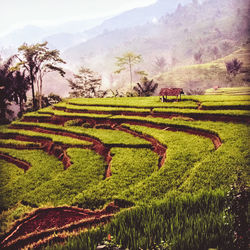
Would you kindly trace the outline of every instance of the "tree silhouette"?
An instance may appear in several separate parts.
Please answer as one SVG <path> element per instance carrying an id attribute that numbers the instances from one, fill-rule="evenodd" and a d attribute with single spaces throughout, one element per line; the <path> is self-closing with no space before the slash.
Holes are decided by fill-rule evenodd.
<path id="1" fill-rule="evenodd" d="M 147 77 L 143 77 L 141 83 L 137 83 L 137 87 L 136 85 L 133 89 L 139 96 L 150 96 L 154 93 L 158 86 L 158 83 L 154 83 L 153 79 L 151 80 L 150 81 Z"/>
<path id="2" fill-rule="evenodd" d="M 81 67 L 79 70 L 78 74 L 74 74 L 74 79 L 67 79 L 67 80 L 72 91 L 69 93 L 71 97 L 75 98 L 80 97 L 84 97 L 88 98 L 95 97 L 103 97 L 107 93 L 104 91 L 100 90 L 100 87 L 102 83 L 102 79 L 101 79 L 100 75 L 94 72 L 88 68 Z"/>
<path id="3" fill-rule="evenodd" d="M 14 69 L 12 66 L 15 56 L 13 56 L 0 66 L 0 113 L 1 123 L 5 122 L 7 120 L 6 118 L 6 114 L 11 115 L 13 112 L 7 107 L 14 101 L 18 104 L 20 105 L 20 112 L 22 112 L 22 105 L 25 100 L 26 102 L 26 93 L 30 87 L 30 83 L 29 78 L 25 76 L 25 73 Z"/>
<path id="4" fill-rule="evenodd" d="M 27 101 L 27 97 L 26 94 L 30 87 L 30 81 L 29 77 L 25 76 L 25 72 L 15 71 L 12 78 L 13 78 L 12 82 L 13 86 L 13 101 L 15 101 L 17 105 L 19 103 L 20 111 L 19 115 L 22 115 L 23 111 L 23 103 Z"/>
<path id="5" fill-rule="evenodd" d="M 239 73 L 241 68 L 243 64 L 243 63 L 236 58 L 235 58 L 231 61 L 225 62 L 226 67 L 227 71 L 227 72 L 229 75 L 230 76 L 234 76 L 234 77 Z"/>
<path id="6" fill-rule="evenodd" d="M 129 69 L 130 78 L 131 92 L 132 90 L 132 84 L 133 80 L 132 71 L 133 73 L 132 69 L 133 65 L 140 63 L 142 61 L 142 57 L 141 55 L 137 55 L 132 52 L 128 52 L 122 55 L 124 56 L 121 57 L 116 57 L 116 64 L 118 67 L 118 69 L 114 72 L 118 74 L 127 69 L 128 71 Z"/>
<path id="7" fill-rule="evenodd" d="M 65 63 L 59 56 L 60 52 L 57 50 L 49 50 L 47 46 L 48 42 L 43 43 L 39 43 L 31 45 L 24 44 L 18 48 L 20 54 L 17 56 L 20 61 L 17 65 L 17 67 L 21 67 L 25 69 L 29 75 L 30 79 L 30 83 L 32 88 L 33 108 L 36 108 L 35 95 L 35 82 L 36 84 L 39 101 L 39 109 L 42 105 L 42 95 L 43 79 L 44 75 L 50 72 L 54 71 L 58 72 L 63 77 L 65 73 L 62 68 L 57 66 L 58 64 Z"/>
<path id="8" fill-rule="evenodd" d="M 10 70 L 10 67 L 12 63 L 13 59 L 13 57 L 11 57 L 6 62 L 1 65 L 0 66 L 0 117 L 1 123 L 4 123 L 6 120 L 6 113 L 10 115 L 11 115 L 12 111 L 8 109 L 8 107 L 11 103 L 12 97 L 12 85 L 11 87 L 12 81 L 12 74 Z"/>

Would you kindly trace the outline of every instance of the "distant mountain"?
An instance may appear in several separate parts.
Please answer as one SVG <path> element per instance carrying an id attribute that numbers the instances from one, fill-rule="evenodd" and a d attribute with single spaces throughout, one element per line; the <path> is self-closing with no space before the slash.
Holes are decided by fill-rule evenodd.
<path id="1" fill-rule="evenodd" d="M 109 19 L 105 21 L 100 25 L 86 32 L 89 35 L 93 37 L 104 32 L 120 29 L 138 26 L 138 25 L 142 25 L 148 22 L 157 21 L 159 18 L 167 13 L 171 13 L 175 11 L 175 10 L 179 4 L 186 4 L 191 2 L 193 0 L 183 0 L 171 1 L 163 0 L 159 0 L 154 4 L 150 5 L 146 7 L 136 8 L 125 12 L 121 14 Z"/>
<path id="2" fill-rule="evenodd" d="M 35 43 L 41 40 L 41 39 L 49 34 L 45 29 L 36 26 L 30 25 L 29 25 L 19 29 L 18 29 L 10 33 L 5 36 L 0 38 L 0 46 L 5 47 L 17 47 L 23 44 L 24 42 L 29 43 Z"/>
<path id="3" fill-rule="evenodd" d="M 72 21 L 57 25 L 53 25 L 40 27 L 32 25 L 26 26 L 20 29 L 15 30 L 4 36 L 0 37 L 0 47 L 7 48 L 11 47 L 15 49 L 25 42 L 29 44 L 45 41 L 48 41 L 51 48 L 56 48 L 60 50 L 64 50 L 75 45 L 94 37 L 105 32 L 118 29 L 134 27 L 140 25 L 153 21 L 157 22 L 160 17 L 166 13 L 170 13 L 174 11 L 179 3 L 185 4 L 193 0 L 182 0 L 174 1 L 158 0 L 156 3 L 147 7 L 138 8 L 131 10 L 110 18 L 106 17 L 95 19 Z"/>
<path id="4" fill-rule="evenodd" d="M 155 69 L 155 63 L 156 57 L 163 57 L 166 62 L 166 69 L 172 68 L 178 66 L 192 64 L 196 63 L 194 56 L 197 53 L 201 53 L 201 63 L 212 61 L 216 57 L 225 56 L 230 53 L 238 46 L 247 40 L 250 33 L 249 27 L 250 19 L 248 5 L 249 0 L 218 0 L 192 1 L 185 5 L 180 5 L 176 3 L 177 8 L 175 12 L 169 13 L 163 6 L 167 1 L 160 0 L 154 5 L 149 6 L 145 8 L 133 10 L 122 14 L 119 16 L 105 21 L 106 27 L 115 27 L 115 22 L 119 26 L 118 20 L 125 19 L 124 23 L 128 25 L 128 19 L 140 15 L 139 13 L 148 13 L 145 16 L 152 18 L 154 16 L 159 21 L 155 22 L 148 22 L 137 26 L 115 29 L 110 28 L 99 35 L 67 50 L 62 54 L 66 61 L 76 66 L 84 65 L 108 77 L 115 71 L 115 57 L 120 56 L 125 52 L 130 51 L 143 55 L 144 61 L 134 69 L 145 70 L 152 75 L 156 74 Z M 159 16 L 151 15 L 156 9 L 161 10 L 164 15 Z M 121 78 L 117 81 L 126 83 L 126 78 L 123 82 Z"/>
<path id="5" fill-rule="evenodd" d="M 91 19 L 87 20 L 71 21 L 58 25 L 54 25 L 41 27 L 30 25 L 24 26 L 23 28 L 17 29 L 4 36 L 0 37 L 0 48 L 2 47 L 3 49 L 10 48 L 14 50 L 24 43 L 28 43 L 29 44 L 47 41 L 49 42 L 49 47 L 58 49 L 63 50 L 67 48 L 75 45 L 86 40 L 88 36 L 83 32 L 94 27 L 102 23 L 107 17 L 105 18 Z"/>
<path id="6" fill-rule="evenodd" d="M 78 44 L 78 43 L 86 41 L 87 39 L 86 35 L 83 33 L 72 34 L 70 33 L 57 33 L 50 36 L 48 36 L 43 38 L 42 41 L 47 41 L 48 43 L 48 47 L 51 49 L 57 49 L 61 51 L 62 51 Z"/>

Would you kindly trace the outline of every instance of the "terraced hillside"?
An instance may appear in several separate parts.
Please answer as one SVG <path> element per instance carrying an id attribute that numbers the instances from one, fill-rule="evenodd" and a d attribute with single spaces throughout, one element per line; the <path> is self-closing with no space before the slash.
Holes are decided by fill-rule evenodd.
<path id="1" fill-rule="evenodd" d="M 229 189 L 239 178 L 239 173 L 243 182 L 247 182 L 246 176 L 249 163 L 249 143 L 250 99 L 249 95 L 228 96 L 185 96 L 182 102 L 175 102 L 173 98 L 163 104 L 158 97 L 132 98 L 73 99 L 27 114 L 20 120 L 0 128 L 0 156 L 1 170 L 0 174 L 1 222 L 1 247 L 5 249 L 16 249 L 24 247 L 40 247 L 64 241 L 65 249 L 95 249 L 108 234 L 112 235 L 112 241 L 130 249 L 153 248 L 162 241 L 171 249 L 207 249 L 211 247 L 224 247 L 231 242 L 228 220 L 232 220 L 231 216 L 225 216 L 225 198 Z M 89 230 L 93 225 L 97 228 Z"/>
<path id="2" fill-rule="evenodd" d="M 156 77 L 156 81 L 160 84 L 159 89 L 163 86 L 164 88 L 167 82 L 169 87 L 177 87 L 183 88 L 186 90 L 196 88 L 205 89 L 210 88 L 216 86 L 225 87 L 234 86 L 236 87 L 240 86 L 244 86 L 249 83 L 250 79 L 250 67 L 249 63 L 250 49 L 250 44 L 248 43 L 240 47 L 231 54 L 213 61 L 205 63 L 199 64 L 190 65 L 178 67 L 163 73 Z M 243 63 L 240 71 L 235 78 L 229 80 L 227 76 L 227 72 L 225 62 L 228 62 L 235 58 L 236 58 Z"/>

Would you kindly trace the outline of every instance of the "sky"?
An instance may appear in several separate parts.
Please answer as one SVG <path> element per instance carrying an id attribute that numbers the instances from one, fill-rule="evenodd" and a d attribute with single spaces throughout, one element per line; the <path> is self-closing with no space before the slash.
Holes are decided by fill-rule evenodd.
<path id="1" fill-rule="evenodd" d="M 121 12 L 138 7 L 146 6 L 156 2 L 158 0 L 0 0 L 0 35 L 5 34 L 16 28 L 20 28 L 26 25 L 34 25 L 41 26 L 54 24 L 55 25 L 69 21 L 76 20 L 93 19 L 101 17 L 112 16 Z"/>

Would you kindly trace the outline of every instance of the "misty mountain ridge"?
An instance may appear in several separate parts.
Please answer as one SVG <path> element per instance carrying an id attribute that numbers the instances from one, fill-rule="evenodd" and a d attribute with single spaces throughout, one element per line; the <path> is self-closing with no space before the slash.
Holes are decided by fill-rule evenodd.
<path id="1" fill-rule="evenodd" d="M 152 74 L 154 61 L 156 57 L 164 57 L 169 67 L 194 63 L 194 54 L 201 50 L 203 54 L 203 62 L 209 61 L 213 60 L 213 55 L 211 51 L 214 47 L 218 47 L 219 54 L 216 56 L 225 56 L 226 53 L 230 53 L 238 46 L 247 39 L 249 32 L 249 20 L 247 2 L 249 0 L 222 0 L 219 2 L 216 0 L 208 0 L 201 2 L 193 0 L 191 3 L 184 5 L 179 5 L 175 12 L 170 14 L 166 11 L 164 16 L 159 19 L 157 23 L 148 23 L 139 26 L 108 31 L 104 32 L 100 35 L 88 40 L 65 51 L 63 55 L 66 61 L 75 65 L 84 65 L 93 69 L 101 73 L 111 73 L 115 71 L 115 57 L 119 56 L 128 51 L 132 51 L 143 56 L 145 62 L 138 66 Z M 230 48 L 223 49 L 227 46 Z"/>
<path id="2" fill-rule="evenodd" d="M 43 26 L 39 27 L 34 25 L 27 25 L 22 28 L 14 30 L 14 31 L 0 38 L 0 47 L 4 48 L 11 47 L 14 49 L 18 47 L 25 42 L 31 44 L 39 42 L 48 41 L 49 48 L 56 48 L 62 51 L 77 44 L 88 40 L 89 39 L 108 31 L 125 28 L 133 27 L 144 24 L 153 20 L 156 20 L 167 13 L 173 12 L 180 3 L 185 4 L 191 2 L 191 0 L 182 0 L 174 1 L 158 0 L 156 3 L 148 6 L 129 10 L 110 18 L 106 17 L 100 18 L 66 22 L 62 24 L 58 25 Z"/>
<path id="3" fill-rule="evenodd" d="M 24 42 L 29 44 L 33 44 L 39 42 L 48 41 L 51 48 L 56 48 L 60 50 L 63 50 L 76 44 L 85 41 L 87 38 L 85 33 L 84 35 L 84 31 L 92 28 L 102 23 L 107 17 L 106 18 L 102 18 L 82 20 L 65 22 L 65 23 L 57 25 L 43 26 L 42 27 L 34 25 L 27 25 L 21 28 L 15 30 L 4 36 L 0 37 L 0 47 L 11 47 L 16 48 L 23 44 Z"/>
<path id="4" fill-rule="evenodd" d="M 80 66 L 88 67 L 101 74 L 106 87 L 125 87 L 128 81 L 127 76 L 127 71 L 117 76 L 113 73 L 116 69 L 115 62 L 117 56 L 121 56 L 126 52 L 131 51 L 137 54 L 141 54 L 143 58 L 143 62 L 133 68 L 134 71 L 144 70 L 152 77 L 176 67 L 184 65 L 195 64 L 194 58 L 194 54 L 201 51 L 201 63 L 209 62 L 220 57 L 224 57 L 232 52 L 248 38 L 249 30 L 249 17 L 248 0 L 206 0 L 202 1 L 195 0 L 171 1 L 159 0 L 154 4 L 141 8 L 134 9 L 108 19 L 89 29 L 73 33 L 62 32 L 57 34 L 47 34 L 41 41 L 48 40 L 50 48 L 63 50 L 66 49 L 61 55 L 63 59 L 67 62 L 67 67 L 73 69 L 75 73 Z M 71 77 L 72 72 L 68 72 L 64 80 L 55 74 L 46 76 L 44 90 L 45 94 L 51 91 L 65 97 L 68 87 L 66 79 Z M 165 67 L 160 71 L 155 69 L 155 61 L 157 57 L 163 57 L 166 63 Z M 35 34 L 36 39 L 41 35 L 44 30 L 42 29 L 35 30 L 33 26 L 28 28 Z M 134 74 L 134 81 L 139 80 L 139 76 Z M 213 50 L 216 46 L 218 54 L 213 54 Z"/>
<path id="5" fill-rule="evenodd" d="M 146 7 L 136 8 L 125 12 L 112 18 L 106 20 L 100 25 L 92 29 L 85 32 L 92 37 L 102 33 L 103 32 L 111 31 L 121 29 L 133 27 L 151 22 L 156 19 L 160 18 L 167 13 L 171 13 L 174 12 L 179 4 L 183 4 L 184 5 L 189 3 L 193 0 L 182 0 L 172 1 L 162 0 L 158 0 L 157 2 Z"/>

